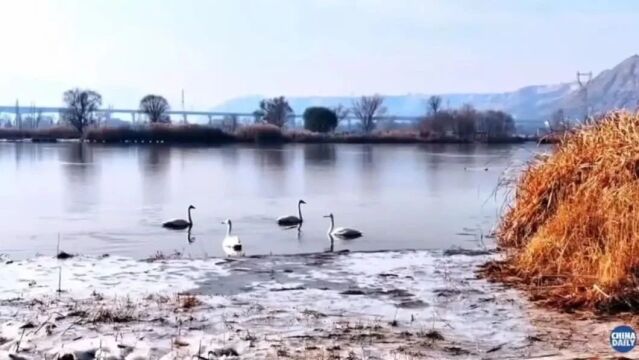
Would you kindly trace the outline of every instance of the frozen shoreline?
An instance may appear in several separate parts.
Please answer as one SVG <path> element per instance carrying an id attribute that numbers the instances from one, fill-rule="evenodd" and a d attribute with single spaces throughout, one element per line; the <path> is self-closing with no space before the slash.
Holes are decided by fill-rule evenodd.
<path id="1" fill-rule="evenodd" d="M 390 251 L 362 253 L 329 253 L 225 259 L 139 261 L 120 257 L 77 257 L 66 260 L 43 257 L 0 263 L 0 359 L 12 353 L 27 359 L 55 358 L 66 353 L 74 353 L 78 359 L 91 359 L 96 352 L 110 355 L 109 359 L 190 359 L 198 354 L 207 360 L 208 353 L 237 352 L 242 359 L 285 358 L 310 359 L 337 358 L 371 359 L 472 358 L 573 358 L 576 354 L 613 356 L 607 343 L 608 324 L 589 322 L 577 326 L 577 320 L 533 308 L 518 292 L 475 278 L 475 267 L 495 255 L 446 255 L 436 251 Z M 62 271 L 62 293 L 57 294 L 59 267 Z"/>

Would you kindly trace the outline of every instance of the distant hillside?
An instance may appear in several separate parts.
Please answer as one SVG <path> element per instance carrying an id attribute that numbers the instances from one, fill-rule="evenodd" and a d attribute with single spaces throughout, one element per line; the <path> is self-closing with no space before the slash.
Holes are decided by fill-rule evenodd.
<path id="1" fill-rule="evenodd" d="M 570 83 L 550 86 L 529 86 L 513 92 L 476 94 L 469 93 L 455 94 L 442 94 L 444 107 L 456 108 L 464 104 L 469 103 L 479 109 L 499 109 L 507 111 L 520 118 L 532 119 L 536 117 L 540 108 L 557 101 L 575 88 Z M 426 102 L 430 94 L 411 94 L 409 95 L 399 95 L 385 96 L 384 104 L 390 114 L 401 116 L 420 116 L 426 112 Z M 340 104 L 350 107 L 355 97 L 335 96 L 333 97 L 287 97 L 291 106 L 296 114 L 301 114 L 308 106 L 319 106 L 334 107 Z M 248 96 L 232 99 L 213 108 L 212 111 L 233 112 L 251 112 L 257 109 L 262 96 Z"/>
<path id="2" fill-rule="evenodd" d="M 552 112 L 560 108 L 564 109 L 569 117 L 581 117 L 583 113 L 583 97 L 575 82 L 552 85 L 540 85 L 528 86 L 511 92 L 474 94 L 468 93 L 441 94 L 444 100 L 444 106 L 455 108 L 467 103 L 479 109 L 497 109 L 509 112 L 517 119 L 538 120 L 540 124 L 547 120 Z M 639 55 L 634 55 L 613 68 L 603 72 L 594 78 L 588 87 L 589 101 L 592 111 L 598 112 L 622 108 L 635 109 L 639 103 Z M 404 116 L 418 116 L 425 113 L 426 100 L 431 94 L 410 94 L 397 96 L 385 96 L 385 104 L 390 114 Z M 331 107 L 341 104 L 349 107 L 354 98 L 343 96 L 333 97 L 287 97 L 295 113 L 300 114 L 309 106 L 324 106 Z M 214 111 L 251 112 L 257 109 L 262 96 L 248 96 L 230 100 L 213 108 Z"/>
<path id="3" fill-rule="evenodd" d="M 588 104 L 592 113 L 597 113 L 617 109 L 636 109 L 639 104 L 639 55 L 634 55 L 619 64 L 613 68 L 602 72 L 593 79 L 587 88 Z M 575 91 L 562 98 L 553 108 L 562 108 L 570 116 L 578 117 L 583 116 L 584 110 L 584 97 L 582 92 Z"/>

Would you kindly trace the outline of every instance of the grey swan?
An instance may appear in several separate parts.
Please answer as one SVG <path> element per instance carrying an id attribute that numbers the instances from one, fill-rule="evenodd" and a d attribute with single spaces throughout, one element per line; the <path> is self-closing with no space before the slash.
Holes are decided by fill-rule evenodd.
<path id="1" fill-rule="evenodd" d="M 298 213 L 299 217 L 292 215 L 279 217 L 277 220 L 278 225 L 283 226 L 290 226 L 297 225 L 303 223 L 303 219 L 301 209 L 301 205 L 307 203 L 303 200 L 299 200 L 298 203 Z"/>
<path id="2" fill-rule="evenodd" d="M 161 225 L 165 228 L 177 230 L 183 230 L 181 229 L 191 228 L 193 224 L 191 214 L 191 210 L 196 208 L 192 205 L 191 204 L 188 208 L 188 221 L 183 219 L 176 219 L 165 222 Z"/>

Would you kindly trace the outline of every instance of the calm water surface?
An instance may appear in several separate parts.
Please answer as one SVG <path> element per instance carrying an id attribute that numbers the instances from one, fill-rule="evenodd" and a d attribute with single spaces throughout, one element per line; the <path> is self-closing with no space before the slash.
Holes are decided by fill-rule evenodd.
<path id="1" fill-rule="evenodd" d="M 58 235 L 62 238 L 61 248 L 69 252 L 87 254 L 116 254 L 144 258 L 161 251 L 165 253 L 177 251 L 191 257 L 224 256 L 221 243 L 227 229 L 220 223 L 226 218 L 232 219 L 235 233 L 241 237 L 248 255 L 326 251 L 331 246 L 326 234 L 329 223 L 322 215 L 333 212 L 338 226 L 354 227 L 366 234 L 360 239 L 334 242 L 334 250 L 423 249 L 477 246 L 478 234 L 490 232 L 504 199 L 493 194 L 503 170 L 520 164 L 542 150 L 534 144 L 494 146 L 476 145 L 349 145 L 317 144 L 264 147 L 233 145 L 218 147 L 157 146 L 151 145 L 113 146 L 71 143 L 46 144 L 0 143 L 0 222 L 2 229 L 0 252 L 18 258 L 55 253 Z M 185 216 L 188 204 L 196 206 L 191 242 L 187 241 L 187 232 L 165 230 L 159 225 L 165 220 Z M 275 217 L 297 213 L 296 204 L 301 197 L 308 203 L 303 209 L 305 221 L 301 231 L 280 229 L 275 223 Z"/>

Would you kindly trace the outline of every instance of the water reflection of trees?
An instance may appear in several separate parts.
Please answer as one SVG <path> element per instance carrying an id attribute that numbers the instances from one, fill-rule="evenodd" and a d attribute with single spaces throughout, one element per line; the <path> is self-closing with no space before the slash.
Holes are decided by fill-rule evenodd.
<path id="1" fill-rule="evenodd" d="M 288 163 L 288 157 L 283 145 L 271 145 L 267 146 L 263 146 L 257 149 L 256 150 L 256 165 L 262 168 L 285 168 Z"/>
<path id="2" fill-rule="evenodd" d="M 165 198 L 167 188 L 166 179 L 169 171 L 171 159 L 171 150 L 170 146 L 164 145 L 151 145 L 147 146 L 142 146 L 138 148 L 138 162 L 140 171 L 143 175 L 143 187 L 142 191 L 144 195 L 144 200 L 145 204 L 161 204 Z"/>
<path id="3" fill-rule="evenodd" d="M 373 145 L 371 144 L 364 144 L 362 147 L 361 164 L 363 169 L 366 170 L 372 170 L 375 164 L 374 163 Z"/>
<path id="4" fill-rule="evenodd" d="M 65 171 L 72 181 L 77 181 L 86 182 L 90 176 L 94 173 L 95 169 L 94 162 L 94 151 L 91 145 L 83 143 L 71 143 L 66 147 L 66 151 L 62 152 L 62 162 L 64 163 Z"/>
<path id="5" fill-rule="evenodd" d="M 141 168 L 144 174 L 154 176 L 166 173 L 170 163 L 170 149 L 168 146 L 160 145 L 151 145 L 139 149 L 139 157 Z"/>
<path id="6" fill-rule="evenodd" d="M 96 167 L 94 163 L 94 149 L 91 145 L 82 143 L 69 143 L 61 153 L 61 159 L 63 170 L 67 179 L 65 186 L 66 193 L 69 199 L 67 202 L 68 210 L 73 213 L 87 213 L 96 203 L 96 196 L 100 193 L 95 188 L 95 177 Z"/>
<path id="7" fill-rule="evenodd" d="M 376 163 L 376 157 L 374 153 L 374 145 L 370 144 L 365 144 L 361 146 L 361 151 L 359 154 L 359 160 L 361 168 L 358 175 L 359 179 L 358 186 L 367 196 L 373 197 L 377 195 L 379 189 L 380 179 L 380 175 L 378 171 L 379 164 Z M 377 159 L 378 162 L 383 160 Z"/>
<path id="8" fill-rule="evenodd" d="M 305 144 L 304 147 L 304 158 L 307 163 L 323 163 L 334 164 L 336 161 L 336 148 L 335 144 Z"/>
<path id="9" fill-rule="evenodd" d="M 42 157 L 43 147 L 41 146 L 29 143 L 16 142 L 14 148 L 15 162 L 18 168 L 23 162 L 32 163 L 36 161 Z"/>
<path id="10" fill-rule="evenodd" d="M 219 150 L 224 164 L 227 168 L 234 167 L 240 160 L 239 148 L 238 145 L 226 145 L 219 148 Z"/>

